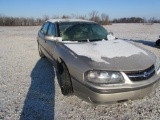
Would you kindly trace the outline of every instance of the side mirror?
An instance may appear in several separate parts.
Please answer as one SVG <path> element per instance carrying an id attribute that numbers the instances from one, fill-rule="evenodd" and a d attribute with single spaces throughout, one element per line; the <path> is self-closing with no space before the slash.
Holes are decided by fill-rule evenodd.
<path id="1" fill-rule="evenodd" d="M 110 40 L 115 40 L 117 38 L 113 36 L 113 32 L 109 32 L 107 36 L 107 39 Z"/>
<path id="2" fill-rule="evenodd" d="M 50 40 L 54 40 L 54 36 L 51 36 L 47 35 L 46 34 L 45 39 Z"/>

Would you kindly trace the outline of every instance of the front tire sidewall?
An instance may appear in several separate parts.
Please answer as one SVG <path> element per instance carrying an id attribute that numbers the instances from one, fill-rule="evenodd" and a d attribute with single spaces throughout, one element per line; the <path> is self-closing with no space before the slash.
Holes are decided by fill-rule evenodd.
<path id="1" fill-rule="evenodd" d="M 160 39 L 156 41 L 156 46 L 160 47 Z"/>
<path id="2" fill-rule="evenodd" d="M 59 78 L 59 82 L 62 94 L 66 96 L 74 94 L 73 93 L 73 89 L 71 80 L 70 75 L 66 66 L 63 62 L 57 66 L 60 66 L 58 68 Z"/>

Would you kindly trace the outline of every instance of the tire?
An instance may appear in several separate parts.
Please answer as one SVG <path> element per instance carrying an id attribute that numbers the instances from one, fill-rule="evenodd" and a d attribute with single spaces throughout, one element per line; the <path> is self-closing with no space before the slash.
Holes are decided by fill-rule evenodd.
<path id="1" fill-rule="evenodd" d="M 160 47 L 160 40 L 159 38 L 156 42 L 156 46 Z"/>
<path id="2" fill-rule="evenodd" d="M 63 63 L 59 63 L 58 66 L 59 79 L 59 83 L 61 90 L 62 94 L 66 96 L 74 94 L 73 93 L 73 89 L 71 80 L 69 72 L 65 64 L 62 62 Z"/>
<path id="3" fill-rule="evenodd" d="M 38 46 L 39 56 L 42 58 L 46 57 L 45 56 L 41 49 L 39 43 Z"/>

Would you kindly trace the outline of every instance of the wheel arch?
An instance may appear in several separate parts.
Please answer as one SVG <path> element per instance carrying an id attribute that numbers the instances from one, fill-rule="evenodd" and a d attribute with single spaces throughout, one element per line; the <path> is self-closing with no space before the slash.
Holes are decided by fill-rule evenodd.
<path id="1" fill-rule="evenodd" d="M 60 57 L 58 57 L 57 60 L 57 64 L 61 64 L 63 62 L 65 65 L 69 73 L 70 78 L 71 80 L 71 76 L 67 65 L 65 61 Z M 57 67 L 58 67 L 58 66 L 57 65 Z"/>
<path id="2" fill-rule="evenodd" d="M 72 93 L 73 91 L 72 95 L 74 92 L 73 85 L 70 72 L 69 71 L 68 67 L 64 60 L 63 59 L 59 57 L 58 59 L 57 57 L 57 69 L 58 71 L 57 72 L 59 73 L 57 74 L 61 74 L 61 71 L 58 70 L 62 69 L 58 67 L 61 67 L 62 63 L 61 65 L 62 62 L 65 66 L 68 72 L 69 77 L 72 88 Z M 58 75 L 58 79 L 61 77 Z M 61 80 L 59 80 L 57 80 L 59 81 Z M 59 84 L 60 84 L 60 83 L 59 82 Z"/>

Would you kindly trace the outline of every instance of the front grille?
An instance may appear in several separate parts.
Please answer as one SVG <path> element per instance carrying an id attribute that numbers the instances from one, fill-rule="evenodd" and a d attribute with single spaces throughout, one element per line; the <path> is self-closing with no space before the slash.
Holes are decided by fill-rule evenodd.
<path id="1" fill-rule="evenodd" d="M 133 81 L 137 81 L 146 80 L 152 77 L 155 73 L 155 68 L 153 64 L 152 66 L 144 70 L 138 71 L 125 72 L 126 74 L 129 78 L 129 79 Z"/>

